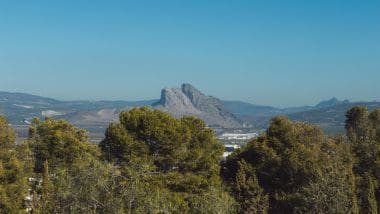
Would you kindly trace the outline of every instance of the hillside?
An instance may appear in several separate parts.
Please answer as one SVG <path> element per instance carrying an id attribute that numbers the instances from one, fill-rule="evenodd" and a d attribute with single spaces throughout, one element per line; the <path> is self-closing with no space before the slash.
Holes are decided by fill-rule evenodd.
<path id="1" fill-rule="evenodd" d="M 0 114 L 4 114 L 13 125 L 27 125 L 34 118 L 52 117 L 65 119 L 77 125 L 84 126 L 105 126 L 111 122 L 117 122 L 120 111 L 136 107 L 147 106 L 165 111 L 177 117 L 188 115 L 193 115 L 202 118 L 209 126 L 218 126 L 226 128 L 238 128 L 244 125 L 237 117 L 226 110 L 219 99 L 205 95 L 194 87 L 189 84 L 183 84 L 181 88 L 166 88 L 162 90 L 162 94 L 160 100 L 126 101 L 63 101 L 22 93 L 18 93 L 0 92 Z"/>
<path id="2" fill-rule="evenodd" d="M 370 111 L 377 108 L 380 108 L 380 102 L 357 102 L 351 103 L 347 101 L 343 101 L 335 105 L 331 105 L 326 107 L 321 108 L 317 106 L 316 108 L 311 110 L 294 113 L 288 115 L 290 119 L 302 121 L 306 121 L 312 123 L 320 125 L 327 133 L 336 133 L 340 132 L 340 133 L 344 132 L 345 119 L 345 115 L 347 111 L 351 108 L 355 106 L 366 106 Z"/>
<path id="3" fill-rule="evenodd" d="M 217 126 L 227 128 L 237 128 L 251 126 L 256 129 L 261 130 L 266 129 L 271 118 L 278 115 L 285 115 L 295 120 L 304 121 L 320 125 L 327 133 L 336 133 L 344 131 L 345 112 L 352 107 L 358 105 L 367 106 L 370 110 L 376 108 L 380 108 L 380 102 L 351 102 L 347 100 L 339 100 L 335 98 L 320 102 L 314 106 L 306 106 L 287 108 L 278 108 L 269 106 L 257 105 L 240 101 L 224 101 L 214 97 L 206 95 L 190 84 L 184 84 L 178 88 L 164 88 L 161 92 L 161 97 L 157 100 L 129 101 L 64 101 L 27 94 L 21 93 L 0 92 L 0 114 L 5 115 L 12 124 L 26 126 L 35 117 L 41 118 L 45 117 L 62 118 L 82 127 L 89 127 L 98 126 L 105 127 L 108 123 L 117 121 L 119 113 L 123 110 L 129 109 L 134 107 L 147 106 L 167 112 L 176 117 L 180 117 L 186 115 L 193 115 L 202 118 L 210 126 Z"/>
<path id="4" fill-rule="evenodd" d="M 265 129 L 268 127 L 270 119 L 275 116 L 282 115 L 288 116 L 290 119 L 312 123 L 316 124 L 323 128 L 328 133 L 332 134 L 344 132 L 345 114 L 351 108 L 355 106 L 366 106 L 370 111 L 376 108 L 380 108 L 380 102 L 351 102 L 347 100 L 339 100 L 336 98 L 331 98 L 331 99 L 320 102 L 314 106 L 309 106 L 285 108 L 278 108 L 266 106 L 255 105 L 243 102 L 235 101 L 224 101 L 225 107 L 242 120 L 252 125 L 257 129 Z"/>

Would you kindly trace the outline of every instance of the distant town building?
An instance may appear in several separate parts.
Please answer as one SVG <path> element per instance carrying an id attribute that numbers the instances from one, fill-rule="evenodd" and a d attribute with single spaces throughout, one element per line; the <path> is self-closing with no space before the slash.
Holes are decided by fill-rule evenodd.
<path id="1" fill-rule="evenodd" d="M 258 136 L 258 134 L 256 133 L 224 133 L 217 137 L 221 140 L 249 140 Z"/>

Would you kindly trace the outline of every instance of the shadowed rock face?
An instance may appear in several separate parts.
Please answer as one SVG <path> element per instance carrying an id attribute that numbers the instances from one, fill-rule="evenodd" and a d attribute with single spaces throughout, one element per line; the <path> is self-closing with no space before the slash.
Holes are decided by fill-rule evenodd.
<path id="1" fill-rule="evenodd" d="M 183 84 L 181 87 L 183 94 L 184 94 L 190 99 L 192 103 L 195 107 L 200 108 L 201 106 L 202 100 L 209 98 L 210 97 L 207 97 L 202 93 L 194 87 L 192 85 L 188 84 Z"/>
<path id="2" fill-rule="evenodd" d="M 199 114 L 200 112 L 192 103 L 190 99 L 182 92 L 180 88 L 164 88 L 161 92 L 161 99 L 155 104 L 153 106 L 160 109 L 167 111 L 176 116 L 181 116 L 187 114 Z"/>
<path id="3" fill-rule="evenodd" d="M 153 104 L 154 108 L 167 112 L 171 114 L 176 117 L 179 117 L 187 115 L 191 115 L 199 117 L 205 121 L 209 125 L 217 125 L 226 128 L 235 128 L 242 127 L 242 123 L 232 114 L 227 111 L 223 106 L 220 100 L 216 98 L 209 96 L 205 95 L 190 84 L 184 84 L 179 88 L 166 88 L 162 90 L 161 95 L 161 99 L 157 103 Z"/>

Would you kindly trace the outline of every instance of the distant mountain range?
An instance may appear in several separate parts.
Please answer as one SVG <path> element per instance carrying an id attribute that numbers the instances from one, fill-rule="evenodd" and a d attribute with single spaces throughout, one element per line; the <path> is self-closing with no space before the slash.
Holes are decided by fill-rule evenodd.
<path id="1" fill-rule="evenodd" d="M 348 100 L 339 100 L 335 97 L 321 102 L 314 106 L 306 106 L 286 108 L 277 108 L 269 106 L 254 105 L 249 103 L 237 101 L 223 101 L 224 106 L 232 113 L 242 120 L 258 129 L 265 129 L 268 125 L 271 118 L 277 115 L 284 115 L 294 120 L 308 122 L 316 124 L 322 127 L 326 132 L 331 134 L 344 132 L 345 113 L 351 108 L 355 106 L 365 106 L 372 110 L 380 107 L 380 102 L 376 101 L 368 102 L 351 102 Z"/>
<path id="2" fill-rule="evenodd" d="M 118 120 L 118 114 L 123 110 L 129 109 L 134 107 L 147 106 L 167 112 L 177 117 L 188 115 L 193 115 L 202 118 L 209 126 L 218 126 L 224 128 L 236 128 L 251 127 L 255 129 L 265 129 L 271 117 L 278 115 L 286 115 L 292 119 L 314 123 L 319 125 L 328 132 L 335 133 L 343 131 L 345 116 L 345 112 L 352 107 L 358 105 L 366 106 L 371 109 L 380 108 L 380 102 L 351 102 L 347 100 L 342 101 L 335 98 L 321 102 L 314 106 L 308 106 L 289 108 L 277 108 L 269 106 L 256 105 L 245 102 L 237 101 L 226 101 L 210 96 L 206 95 L 190 84 L 184 84 L 180 87 L 176 88 L 164 88 L 161 93 L 161 98 L 157 100 L 133 101 L 64 101 L 21 93 L 0 92 L 0 114 L 4 114 L 13 125 L 26 125 L 35 117 L 42 118 L 46 116 L 56 118 L 63 118 L 77 125 L 84 126 L 105 126 L 110 122 L 114 122 Z"/>
<path id="3" fill-rule="evenodd" d="M 24 125 L 29 123 L 34 117 L 41 118 L 45 117 L 62 118 L 66 119 L 78 125 L 107 124 L 117 118 L 118 111 L 125 109 L 141 106 L 148 106 L 157 101 L 158 100 L 134 101 L 61 101 L 54 99 L 22 93 L 0 92 L 0 114 L 5 115 L 12 124 L 17 125 Z M 109 115 L 113 111 L 115 115 Z"/>

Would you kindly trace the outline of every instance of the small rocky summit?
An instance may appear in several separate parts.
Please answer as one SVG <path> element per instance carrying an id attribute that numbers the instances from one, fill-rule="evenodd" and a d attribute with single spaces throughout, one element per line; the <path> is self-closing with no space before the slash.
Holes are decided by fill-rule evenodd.
<path id="1" fill-rule="evenodd" d="M 157 102 L 152 105 L 155 108 L 167 112 L 176 117 L 179 117 L 187 115 L 191 115 L 199 117 L 205 121 L 208 125 L 213 126 L 219 126 L 225 128 L 236 128 L 243 127 L 243 123 L 232 114 L 227 111 L 222 104 L 220 100 L 214 97 L 207 96 L 201 92 L 193 86 L 189 84 L 184 84 L 179 88 L 164 88 L 161 93 L 161 99 Z"/>
<path id="2" fill-rule="evenodd" d="M 322 101 L 316 105 L 316 108 L 325 108 L 332 107 L 343 104 L 347 104 L 351 102 L 350 101 L 346 99 L 347 100 L 339 100 L 335 97 L 332 98 L 328 100 Z"/>

